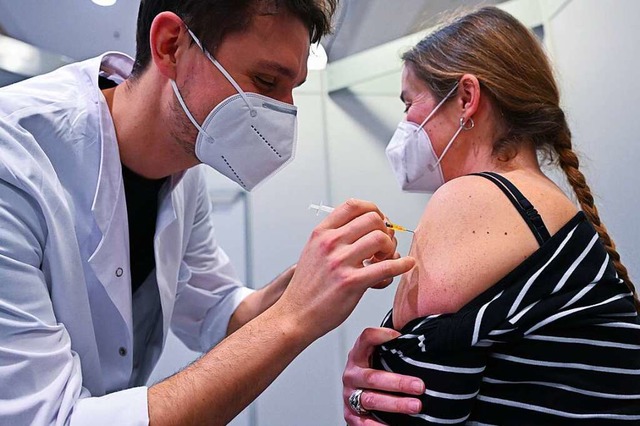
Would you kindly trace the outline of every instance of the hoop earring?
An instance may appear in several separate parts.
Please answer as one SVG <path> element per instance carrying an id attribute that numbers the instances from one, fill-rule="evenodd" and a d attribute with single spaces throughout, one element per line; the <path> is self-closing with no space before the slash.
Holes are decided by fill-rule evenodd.
<path id="1" fill-rule="evenodd" d="M 470 116 L 466 122 L 464 117 L 461 117 L 460 120 L 460 128 L 463 130 L 467 131 L 473 129 L 475 126 L 475 124 L 472 118 Z"/>

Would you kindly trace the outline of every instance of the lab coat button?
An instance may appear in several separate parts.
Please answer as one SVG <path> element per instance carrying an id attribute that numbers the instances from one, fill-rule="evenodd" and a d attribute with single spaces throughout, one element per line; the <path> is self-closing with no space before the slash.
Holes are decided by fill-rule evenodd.
<path id="1" fill-rule="evenodd" d="M 115 273 L 117 277 L 121 277 L 123 274 L 123 269 L 119 267 L 119 268 L 116 269 Z"/>
<path id="2" fill-rule="evenodd" d="M 126 356 L 127 352 L 126 348 L 124 347 L 120 347 L 119 350 L 119 355 L 123 357 Z"/>

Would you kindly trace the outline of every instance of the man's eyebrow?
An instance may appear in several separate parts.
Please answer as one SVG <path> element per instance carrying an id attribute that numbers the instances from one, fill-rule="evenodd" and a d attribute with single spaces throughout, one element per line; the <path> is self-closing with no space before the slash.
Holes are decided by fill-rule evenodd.
<path id="1" fill-rule="evenodd" d="M 271 61 L 263 61 L 258 64 L 260 68 L 269 70 L 287 78 L 291 80 L 295 80 L 299 74 L 292 69 L 285 66 L 277 62 Z M 306 80 L 306 79 L 296 84 L 296 88 L 297 87 L 303 84 Z"/>
<path id="2" fill-rule="evenodd" d="M 405 91 L 402 91 L 400 95 L 400 99 L 403 103 L 407 103 L 405 101 Z"/>

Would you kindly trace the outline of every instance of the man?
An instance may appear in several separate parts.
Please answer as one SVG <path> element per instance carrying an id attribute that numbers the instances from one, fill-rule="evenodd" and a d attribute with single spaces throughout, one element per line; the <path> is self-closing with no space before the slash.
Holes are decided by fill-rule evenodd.
<path id="1" fill-rule="evenodd" d="M 296 123 L 291 91 L 305 80 L 308 47 L 328 31 L 336 0 L 143 0 L 140 8 L 136 62 L 118 53 L 106 54 L 0 90 L 0 400 L 0 424 L 68 424 L 151 425 L 225 424 L 249 403 L 310 343 L 345 320 L 367 288 L 384 286 L 414 265 L 411 258 L 398 258 L 392 233 L 387 232 L 382 215 L 371 203 L 352 200 L 340 206 L 314 230 L 295 268 L 253 294 L 234 279 L 227 257 L 214 241 L 210 210 L 200 163 L 208 164 L 249 190 L 286 163 L 292 151 Z M 149 388 L 143 386 L 160 353 L 169 325 L 189 347 L 209 352 L 184 370 Z M 228 333 L 230 337 L 208 350 Z"/>

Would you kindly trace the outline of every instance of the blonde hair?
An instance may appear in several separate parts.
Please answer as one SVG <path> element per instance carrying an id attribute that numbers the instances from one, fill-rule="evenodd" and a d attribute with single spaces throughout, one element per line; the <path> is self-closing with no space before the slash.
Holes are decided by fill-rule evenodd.
<path id="1" fill-rule="evenodd" d="M 531 144 L 550 159 L 554 159 L 563 171 L 576 196 L 581 208 L 597 232 L 619 276 L 633 293 L 636 309 L 640 311 L 640 307 L 634 286 L 609 234 L 601 220 L 590 189 L 583 174 L 579 169 L 579 160 L 572 148 L 571 133 L 563 111 L 560 106 L 560 95 L 549 60 L 535 34 L 509 14 L 495 7 L 485 7 L 450 20 L 425 38 L 402 56 L 403 61 L 425 82 L 437 99 L 442 99 L 464 74 L 473 74 L 478 78 L 483 94 L 489 97 L 499 113 L 504 125 L 504 133 L 494 142 L 493 154 L 504 161 L 513 158 L 522 144 Z"/>

